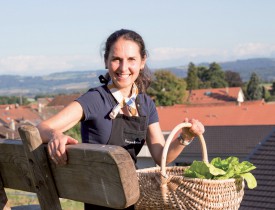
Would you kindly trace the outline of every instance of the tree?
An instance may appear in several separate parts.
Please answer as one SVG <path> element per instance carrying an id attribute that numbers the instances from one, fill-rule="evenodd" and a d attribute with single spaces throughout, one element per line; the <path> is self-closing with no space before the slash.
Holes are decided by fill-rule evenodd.
<path id="1" fill-rule="evenodd" d="M 199 80 L 199 89 L 204 89 L 211 88 L 210 77 L 210 72 L 208 68 L 204 66 L 200 66 L 196 68 L 198 69 L 197 73 Z"/>
<path id="2" fill-rule="evenodd" d="M 14 104 L 25 105 L 29 104 L 29 102 L 27 98 L 25 97 L 19 96 L 21 97 L 13 96 L 0 96 L 0 104 Z"/>
<path id="3" fill-rule="evenodd" d="M 147 92 L 150 96 L 154 98 L 157 106 L 166 106 L 170 105 L 179 104 L 183 102 L 183 100 L 186 88 L 186 83 L 183 78 L 179 78 L 169 71 L 163 70 L 159 70 L 154 73 L 155 78 Z"/>
<path id="4" fill-rule="evenodd" d="M 242 80 L 239 73 L 237 72 L 232 71 L 228 70 L 229 71 L 225 71 L 225 80 L 228 84 L 229 87 L 241 87 L 243 84 Z"/>
<path id="5" fill-rule="evenodd" d="M 264 86 L 262 86 L 262 99 L 263 97 L 265 101 L 269 101 L 271 98 L 271 96 L 269 90 Z"/>
<path id="6" fill-rule="evenodd" d="M 80 142 L 81 142 L 81 136 L 80 127 L 80 123 L 77 123 L 76 125 L 64 133 L 67 135 L 68 135 L 77 140 Z"/>
<path id="7" fill-rule="evenodd" d="M 225 75 L 220 66 L 220 65 L 214 62 L 210 64 L 209 69 L 210 79 L 210 83 L 212 88 L 220 88 L 228 86 L 227 82 L 225 80 Z"/>
<path id="8" fill-rule="evenodd" d="M 272 91 L 271 89 L 272 95 L 275 95 L 275 80 L 272 84 Z"/>
<path id="9" fill-rule="evenodd" d="M 262 91 L 262 87 L 260 85 L 260 79 L 256 73 L 254 71 L 251 75 L 250 79 L 247 85 L 247 91 L 246 89 L 247 95 L 249 100 L 257 100 L 262 99 L 263 92 Z"/>
<path id="10" fill-rule="evenodd" d="M 192 91 L 190 90 L 198 89 L 199 87 L 199 80 L 198 76 L 197 67 L 191 62 L 188 67 L 188 72 L 186 80 L 187 84 L 187 90 Z"/>

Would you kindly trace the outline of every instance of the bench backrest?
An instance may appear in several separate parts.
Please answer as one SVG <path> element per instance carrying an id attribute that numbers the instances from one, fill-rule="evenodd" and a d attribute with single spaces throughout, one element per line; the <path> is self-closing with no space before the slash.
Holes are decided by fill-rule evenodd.
<path id="1" fill-rule="evenodd" d="M 55 165 L 48 156 L 45 143 L 43 145 L 38 129 L 30 125 L 24 125 L 19 128 L 19 132 L 22 140 L 0 140 L 0 209 L 3 209 L 7 201 L 4 188 L 8 188 L 26 191 L 36 193 L 40 204 L 41 209 L 52 209 L 61 210 L 59 198 L 64 198 L 77 201 L 121 209 L 125 208 L 135 203 L 139 197 L 139 185 L 134 164 L 129 154 L 126 150 L 119 146 L 107 145 L 85 144 L 67 145 L 66 148 L 68 159 L 68 163 L 63 166 Z"/>

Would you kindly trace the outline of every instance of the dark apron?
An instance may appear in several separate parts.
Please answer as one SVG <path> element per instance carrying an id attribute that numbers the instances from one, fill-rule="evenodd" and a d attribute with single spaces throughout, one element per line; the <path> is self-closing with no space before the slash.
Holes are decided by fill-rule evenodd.
<path id="1" fill-rule="evenodd" d="M 137 159 L 137 155 L 140 151 L 145 141 L 147 128 L 146 123 L 146 116 L 142 116 L 139 101 L 137 96 L 136 102 L 136 106 L 138 111 L 139 117 L 133 116 L 129 117 L 119 113 L 116 118 L 112 120 L 112 128 L 111 132 L 110 137 L 107 144 L 110 145 L 114 145 L 121 146 L 127 150 L 136 164 Z M 85 210 L 94 210 L 113 209 L 111 208 L 103 207 L 85 203 Z M 109 97 L 112 103 L 113 108 L 117 103 L 113 96 L 109 92 Z M 134 209 L 134 205 L 127 208 L 125 209 Z"/>
<path id="2" fill-rule="evenodd" d="M 135 163 L 136 163 L 137 159 L 136 157 L 137 155 L 140 151 L 145 141 L 147 128 L 146 123 L 146 116 L 141 116 L 141 112 L 138 98 L 137 97 L 136 103 L 139 116 L 138 117 L 134 116 L 127 116 L 119 113 L 116 117 L 116 118 L 112 120 L 112 127 L 111 134 L 109 140 L 107 144 L 112 145 L 116 145 L 121 146 L 127 150 L 131 156 Z M 113 101 L 115 102 L 113 97 L 111 96 Z"/>

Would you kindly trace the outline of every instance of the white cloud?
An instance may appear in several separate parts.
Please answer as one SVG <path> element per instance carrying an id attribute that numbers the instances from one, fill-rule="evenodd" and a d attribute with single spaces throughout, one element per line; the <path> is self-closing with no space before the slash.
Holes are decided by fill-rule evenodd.
<path id="1" fill-rule="evenodd" d="M 216 62 L 225 61 L 229 61 L 239 59 L 251 58 L 262 57 L 274 57 L 275 53 L 275 44 L 269 44 L 257 43 L 247 43 L 245 44 L 240 44 L 230 49 L 225 49 L 203 48 L 155 48 L 151 50 L 150 55 L 150 59 L 152 64 L 159 62 L 168 61 L 174 61 L 172 60 L 182 61 L 182 65 L 190 62 L 209 62 L 218 61 Z"/>
<path id="2" fill-rule="evenodd" d="M 152 61 L 157 61 L 170 60 L 182 58 L 188 58 L 192 59 L 193 58 L 195 59 L 199 57 L 206 57 L 213 56 L 217 54 L 220 54 L 219 50 L 215 49 L 211 49 L 195 48 L 154 48 L 150 54 Z"/>
<path id="3" fill-rule="evenodd" d="M 234 46 L 230 49 L 206 48 L 155 48 L 149 50 L 149 58 L 148 62 L 150 67 L 163 67 L 185 65 L 191 62 L 215 62 L 230 61 L 238 59 L 254 58 L 259 57 L 275 57 L 275 44 L 253 43 L 245 43 Z M 57 72 L 75 70 L 94 70 L 104 68 L 103 59 L 95 53 L 94 55 L 66 55 L 62 56 L 28 55 L 23 55 L 0 57 L 0 74 L 36 75 L 46 75 L 50 73 Z"/>
<path id="4" fill-rule="evenodd" d="M 45 75 L 50 73 L 63 71 L 74 70 L 90 70 L 104 67 L 104 66 L 100 58 L 94 56 L 86 55 L 80 55 L 58 56 L 48 56 L 40 55 L 42 56 L 26 55 L 19 55 L 17 56 L 0 57 L 0 74 L 8 74 L 31 75 Z"/>
<path id="5" fill-rule="evenodd" d="M 256 57 L 254 56 L 261 57 L 268 57 L 273 55 L 275 51 L 275 44 L 254 43 L 247 43 L 245 44 L 240 44 L 233 49 L 233 52 L 236 57 Z"/>

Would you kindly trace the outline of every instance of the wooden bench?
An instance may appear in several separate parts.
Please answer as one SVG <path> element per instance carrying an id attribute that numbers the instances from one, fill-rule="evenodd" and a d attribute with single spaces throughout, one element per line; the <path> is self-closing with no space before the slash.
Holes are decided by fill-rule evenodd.
<path id="1" fill-rule="evenodd" d="M 48 156 L 47 152 L 46 145 L 42 143 L 38 129 L 35 126 L 25 125 L 18 129 L 22 140 L 0 140 L 0 209 L 10 209 L 7 205 L 7 197 L 4 188 L 8 188 L 36 193 L 40 206 L 41 210 L 61 210 L 61 206 L 59 198 L 62 198 L 120 209 L 125 208 L 133 204 L 138 200 L 140 191 L 135 166 L 128 152 L 121 147 L 110 145 L 80 144 L 66 146 L 68 158 L 68 163 L 63 166 L 55 165 Z"/>

